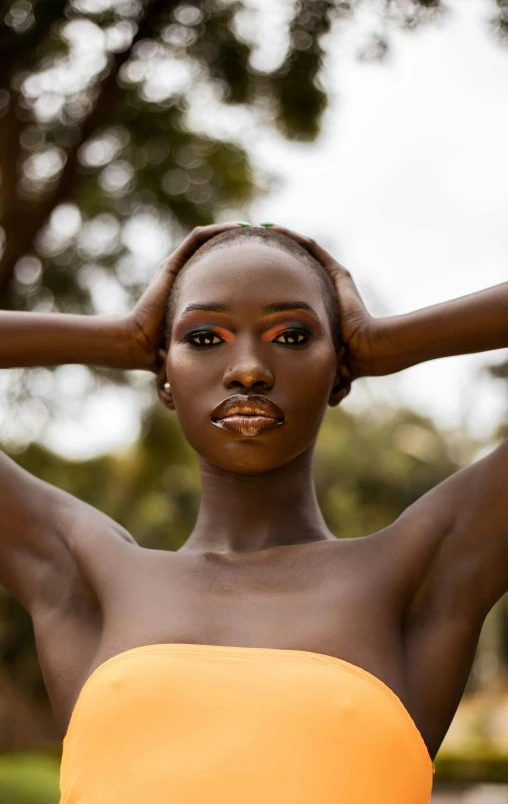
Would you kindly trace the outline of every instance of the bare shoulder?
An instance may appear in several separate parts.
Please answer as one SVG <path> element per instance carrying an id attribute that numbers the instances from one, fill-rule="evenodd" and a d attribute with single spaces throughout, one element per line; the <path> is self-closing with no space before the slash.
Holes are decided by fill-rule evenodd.
<path id="1" fill-rule="evenodd" d="M 45 525 L 46 533 L 41 532 L 40 538 L 50 540 L 59 546 L 48 556 L 40 559 L 30 613 L 34 616 L 45 610 L 65 609 L 72 606 L 86 589 L 85 600 L 94 595 L 100 602 L 102 584 L 113 569 L 113 564 L 121 547 L 127 544 L 138 546 L 129 532 L 106 514 L 81 500 L 61 491 L 50 522 Z"/>
<path id="2" fill-rule="evenodd" d="M 93 543 L 106 533 L 119 539 L 134 541 L 127 531 L 107 516 L 78 498 L 26 471 L 13 460 L 0 451 L 0 582 L 20 603 L 31 614 L 47 601 L 50 605 L 61 598 L 76 568 L 75 563 L 77 558 L 89 552 Z"/>
<path id="3" fill-rule="evenodd" d="M 431 543 L 427 539 L 414 538 L 414 534 L 397 521 L 377 532 L 353 539 L 336 539 L 337 549 L 332 551 L 340 564 L 344 566 L 344 558 L 346 554 L 349 571 L 354 572 L 358 583 L 365 586 L 366 591 L 376 589 L 377 603 L 385 602 L 397 615 L 397 620 L 401 620 L 410 604 L 413 595 L 432 549 Z"/>

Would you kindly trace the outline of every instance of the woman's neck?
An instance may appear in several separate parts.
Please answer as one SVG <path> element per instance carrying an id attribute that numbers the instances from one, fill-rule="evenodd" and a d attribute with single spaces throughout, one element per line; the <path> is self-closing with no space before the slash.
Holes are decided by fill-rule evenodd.
<path id="1" fill-rule="evenodd" d="M 275 546 L 292 545 L 334 539 L 325 522 L 317 502 L 312 469 L 312 451 L 310 450 L 285 466 L 262 475 L 244 475 L 228 473 L 200 459 L 201 484 L 202 488 L 200 507 L 195 527 L 181 551 L 191 550 L 203 553 L 221 553 L 242 554 L 259 552 Z"/>

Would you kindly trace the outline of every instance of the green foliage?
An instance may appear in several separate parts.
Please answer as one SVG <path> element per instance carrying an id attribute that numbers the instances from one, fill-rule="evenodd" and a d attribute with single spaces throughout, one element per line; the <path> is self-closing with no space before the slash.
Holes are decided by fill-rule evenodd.
<path id="1" fill-rule="evenodd" d="M 508 783 L 508 755 L 490 748 L 484 748 L 473 751 L 463 752 L 459 754 L 444 751 L 436 756 L 435 763 L 436 770 L 435 781 L 441 783 L 451 782 L 456 783 Z"/>
<path id="2" fill-rule="evenodd" d="M 40 755 L 22 754 L 8 754 L 0 757 L 0 804 L 57 804 L 59 797 L 59 760 L 54 758 Z"/>
<path id="3" fill-rule="evenodd" d="M 499 439 L 508 438 L 508 361 L 503 361 L 500 363 L 493 364 L 487 367 L 487 372 L 494 380 L 499 380 L 504 384 L 506 405 L 504 421 L 499 426 L 494 436 Z M 507 17 L 507 26 L 508 24 L 508 15 Z"/>
<path id="4" fill-rule="evenodd" d="M 336 536 L 349 538 L 365 535 L 381 529 L 391 523 L 410 505 L 425 493 L 458 469 L 457 463 L 450 456 L 447 442 L 430 420 L 404 409 L 389 411 L 379 420 L 366 415 L 353 416 L 338 408 L 328 412 L 318 438 L 315 463 L 315 474 L 317 493 L 326 520 Z"/>
<path id="5" fill-rule="evenodd" d="M 290 47 L 283 62 L 274 74 L 278 85 L 278 102 L 276 114 L 276 120 L 279 131 L 287 138 L 312 141 L 318 136 L 323 114 L 326 109 L 328 100 L 327 94 L 320 86 L 319 77 L 323 70 L 324 58 L 325 54 L 321 44 L 322 37 L 329 32 L 336 4 L 330 0 L 311 0 L 296 4 L 296 12 L 290 27 Z"/>

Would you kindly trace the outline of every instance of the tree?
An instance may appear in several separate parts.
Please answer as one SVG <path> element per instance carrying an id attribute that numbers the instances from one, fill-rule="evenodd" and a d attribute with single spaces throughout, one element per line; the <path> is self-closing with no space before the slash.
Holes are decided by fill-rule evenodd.
<path id="1" fill-rule="evenodd" d="M 102 225 L 113 229 L 142 208 L 178 224 L 181 229 L 210 222 L 223 205 L 239 206 L 253 198 L 261 183 L 253 174 L 246 152 L 233 141 L 215 139 L 191 127 L 187 118 L 194 83 L 210 84 L 223 103 L 251 105 L 267 99 L 279 105 L 275 116 L 291 137 L 314 138 L 325 103 L 325 94 L 310 80 L 318 73 L 323 56 L 318 37 L 328 29 L 332 3 L 321 0 L 310 2 L 296 41 L 282 68 L 267 74 L 248 68 L 253 47 L 234 33 L 233 22 L 242 8 L 241 2 L 196 4 L 152 0 L 142 4 L 133 0 L 110 2 L 43 0 L 37 3 L 11 2 L 0 29 L 3 120 L 1 224 L 6 235 L 0 266 L 0 299 L 3 305 L 32 308 L 38 301 L 37 289 L 27 297 L 26 287 L 36 275 L 34 266 L 14 275 L 15 263 L 29 251 L 38 253 L 45 277 L 41 286 L 53 293 L 55 309 L 93 311 L 90 295 L 79 281 L 79 266 L 98 255 L 77 241 L 54 243 L 44 229 L 52 212 L 63 202 L 73 201 L 85 222 L 102 216 Z M 157 93 L 147 76 L 152 67 L 187 71 L 185 87 L 175 89 L 169 77 Z M 91 62 L 78 75 L 75 44 L 76 36 L 99 40 Z M 100 253 L 101 265 L 111 271 L 127 248 L 118 240 Z M 296 75 L 308 78 L 294 87 Z"/>

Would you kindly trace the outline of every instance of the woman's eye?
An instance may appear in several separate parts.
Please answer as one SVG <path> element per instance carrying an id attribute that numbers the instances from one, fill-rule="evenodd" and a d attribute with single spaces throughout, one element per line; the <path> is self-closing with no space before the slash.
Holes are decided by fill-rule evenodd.
<path id="1" fill-rule="evenodd" d="M 210 331 L 202 331 L 200 332 L 190 333 L 186 339 L 192 344 L 196 346 L 214 346 L 219 344 L 223 342 L 221 338 L 215 333 Z M 201 339 L 200 341 L 196 342 L 195 338 L 196 339 Z"/>
<path id="2" fill-rule="evenodd" d="M 274 341 L 281 343 L 277 338 L 287 338 L 286 342 L 281 345 L 302 345 L 307 342 L 309 338 L 308 334 L 300 330 L 296 329 L 287 330 L 279 335 Z"/>
<path id="3" fill-rule="evenodd" d="M 222 338 L 212 331 L 196 331 L 186 336 L 185 340 L 197 347 L 209 347 L 218 345 L 224 342 Z M 289 329 L 279 334 L 272 342 L 287 346 L 295 346 L 304 345 L 309 339 L 309 334 L 299 329 Z M 282 338 L 285 339 L 284 341 L 278 340 Z"/>

